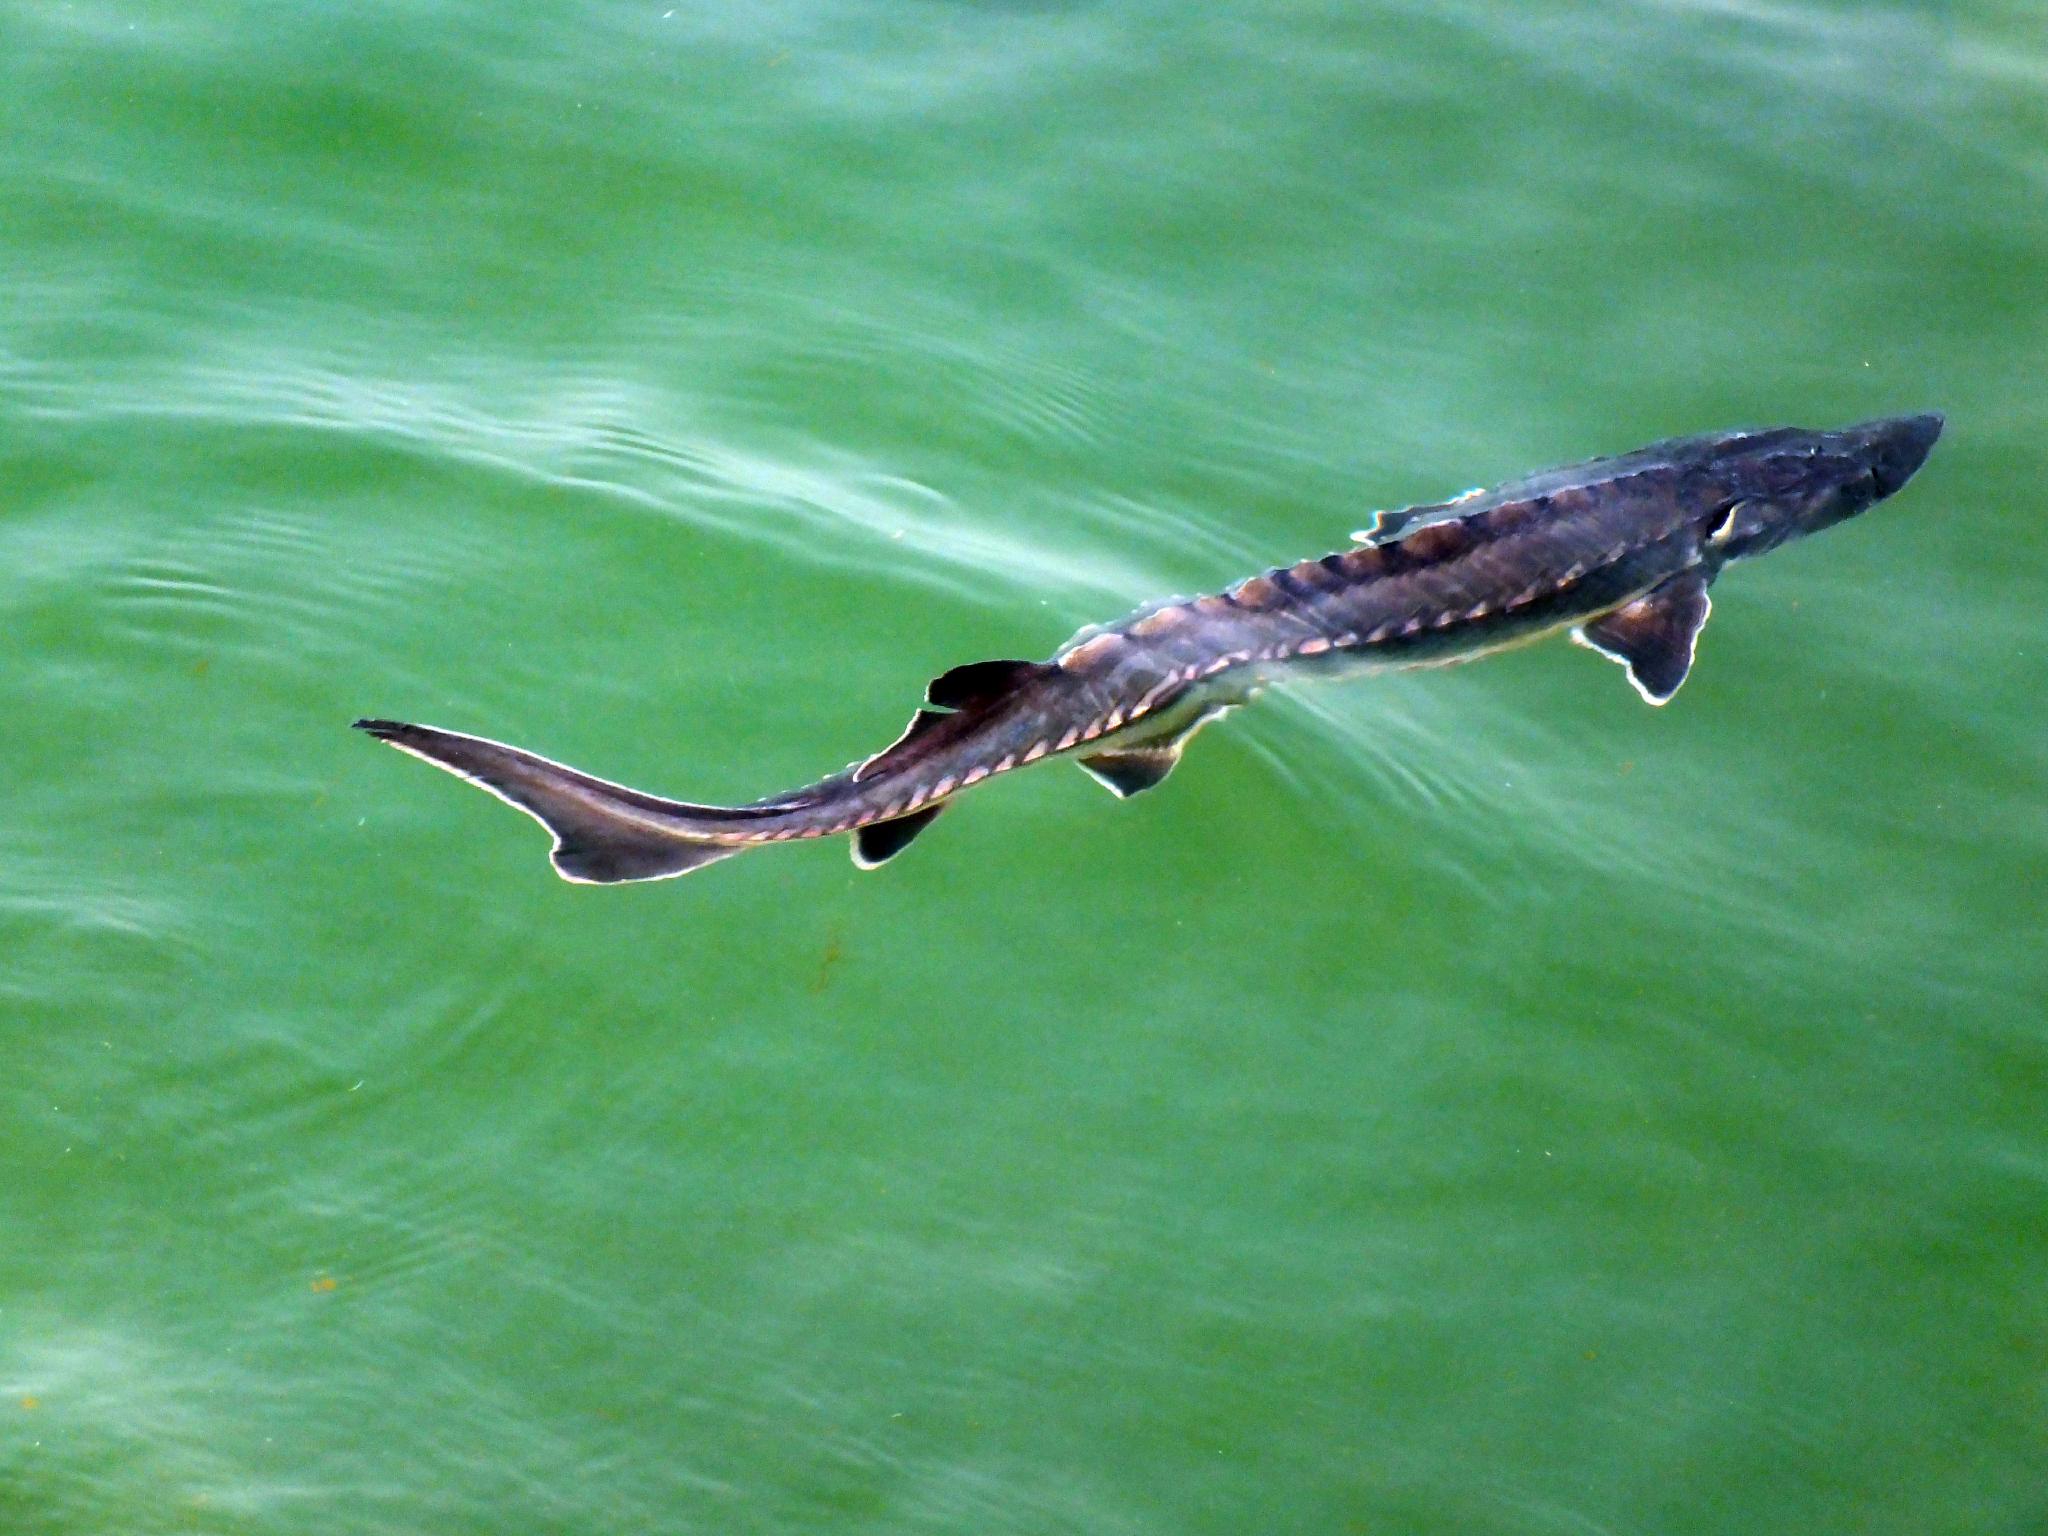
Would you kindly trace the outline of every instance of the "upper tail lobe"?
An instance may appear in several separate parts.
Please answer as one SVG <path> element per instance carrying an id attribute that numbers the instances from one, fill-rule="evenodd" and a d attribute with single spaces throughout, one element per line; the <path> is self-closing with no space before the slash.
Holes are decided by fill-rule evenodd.
<path id="1" fill-rule="evenodd" d="M 746 850 L 749 844 L 718 841 L 688 825 L 694 819 L 730 817 L 734 812 L 667 800 L 604 781 L 502 743 L 426 726 L 379 719 L 360 719 L 355 727 L 475 784 L 539 821 L 556 839 L 551 862 L 564 879 L 580 883 L 613 883 L 670 878 Z"/>

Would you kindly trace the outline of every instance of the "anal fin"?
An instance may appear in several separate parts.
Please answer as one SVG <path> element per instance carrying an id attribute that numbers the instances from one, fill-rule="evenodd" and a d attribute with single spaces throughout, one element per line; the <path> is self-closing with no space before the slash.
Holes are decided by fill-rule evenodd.
<path id="1" fill-rule="evenodd" d="M 853 862 L 861 869 L 875 869 L 903 850 L 944 808 L 945 801 L 939 801 L 909 815 L 862 826 L 855 831 L 852 847 Z"/>
<path id="2" fill-rule="evenodd" d="M 1572 631 L 1575 640 L 1625 666 L 1631 683 L 1646 701 L 1656 706 L 1668 702 L 1687 677 L 1695 655 L 1698 636 L 1711 611 L 1707 576 L 1696 568 L 1674 576 L 1641 597 Z"/>

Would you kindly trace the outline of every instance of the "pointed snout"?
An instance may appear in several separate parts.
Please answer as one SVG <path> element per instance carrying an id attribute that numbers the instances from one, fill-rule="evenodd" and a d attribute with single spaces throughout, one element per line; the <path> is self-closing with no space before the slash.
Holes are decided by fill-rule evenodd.
<path id="1" fill-rule="evenodd" d="M 1940 414 L 1928 413 L 1870 423 L 1858 430 L 1864 435 L 1870 457 L 1871 474 L 1880 498 L 1887 497 L 1898 491 L 1925 462 L 1944 427 L 1944 418 Z"/>

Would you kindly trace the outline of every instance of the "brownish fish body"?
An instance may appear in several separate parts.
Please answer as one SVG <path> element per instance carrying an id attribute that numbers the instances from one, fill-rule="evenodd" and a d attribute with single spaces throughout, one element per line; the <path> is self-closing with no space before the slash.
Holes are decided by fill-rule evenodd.
<path id="1" fill-rule="evenodd" d="M 1252 577 L 1220 593 L 1156 606 L 1078 637 L 1047 662 L 974 662 L 940 675 L 900 740 L 855 767 L 788 794 L 736 808 L 693 805 L 639 793 L 490 740 L 390 720 L 358 720 L 358 727 L 476 784 L 538 819 L 556 838 L 552 861 L 565 879 L 601 883 L 670 877 L 766 843 L 853 833 L 855 862 L 870 868 L 893 856 L 961 790 L 1048 757 L 1069 754 L 1121 796 L 1160 783 L 1196 730 L 1276 678 L 1453 664 L 1562 630 L 1621 663 L 1646 701 L 1665 703 L 1688 675 L 1711 584 L 1725 566 L 1855 515 L 1899 489 L 1927 458 L 1943 420 L 1924 414 L 1826 433 L 1789 429 L 1678 439 L 1383 519 L 1369 543 Z"/>

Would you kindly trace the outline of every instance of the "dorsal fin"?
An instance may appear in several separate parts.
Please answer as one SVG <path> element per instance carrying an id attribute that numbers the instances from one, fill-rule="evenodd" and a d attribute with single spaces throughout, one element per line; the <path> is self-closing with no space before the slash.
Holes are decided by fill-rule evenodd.
<path id="1" fill-rule="evenodd" d="M 909 815 L 860 827 L 855 831 L 852 847 L 853 862 L 861 869 L 877 868 L 901 851 L 945 808 L 943 799 Z"/>
<path id="2" fill-rule="evenodd" d="M 1047 664 L 1016 660 L 993 660 L 959 665 L 933 679 L 926 689 L 926 707 L 916 711 L 902 734 L 891 744 L 859 764 L 853 775 L 855 782 L 864 782 L 884 767 L 900 764 L 919 755 L 931 733 L 950 720 L 955 712 L 973 712 L 988 707 L 1050 669 Z"/>
<path id="3" fill-rule="evenodd" d="M 1688 675 L 1695 653 L 1698 635 L 1711 611 L 1707 577 L 1695 568 L 1671 578 L 1647 594 L 1575 630 L 1572 638 L 1626 666 L 1631 683 L 1648 703 L 1661 706 L 1673 696 Z"/>
<path id="4" fill-rule="evenodd" d="M 952 668 L 932 680 L 926 690 L 926 703 L 939 708 L 961 710 L 994 700 L 1027 683 L 1047 669 L 1044 663 L 1006 659 L 967 663 Z"/>
<path id="5" fill-rule="evenodd" d="M 906 727 L 897 739 L 859 764 L 852 773 L 855 783 L 866 781 L 883 767 L 915 755 L 925 738 L 951 718 L 950 713 L 921 708 L 914 712 Z"/>

